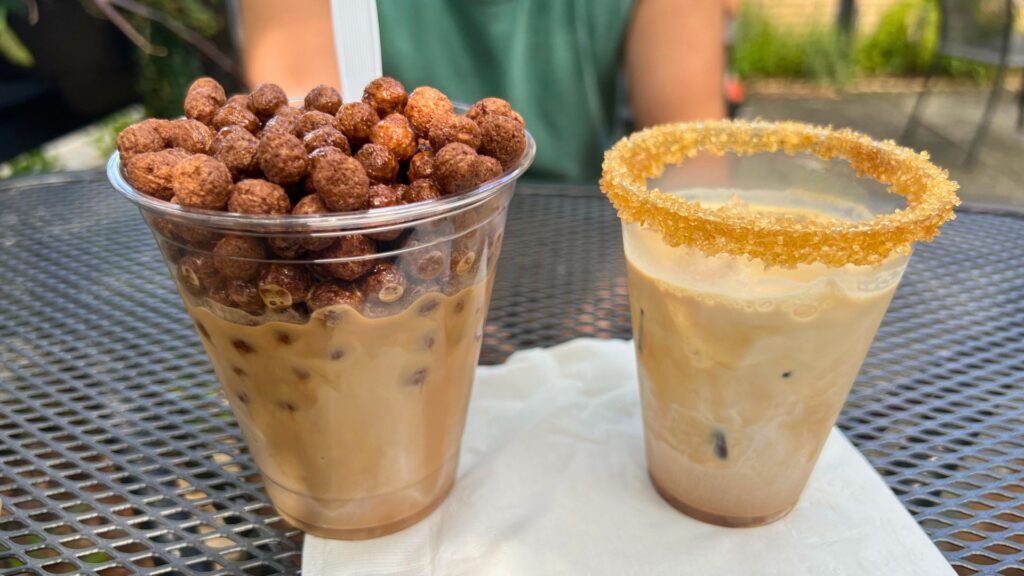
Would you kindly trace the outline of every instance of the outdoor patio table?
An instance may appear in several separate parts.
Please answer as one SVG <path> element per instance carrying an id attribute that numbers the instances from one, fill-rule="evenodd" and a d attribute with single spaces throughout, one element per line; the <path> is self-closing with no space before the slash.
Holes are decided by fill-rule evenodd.
<path id="1" fill-rule="evenodd" d="M 18 179 L 0 183 L 0 535 L 0 574 L 293 574 L 300 564 L 302 534 L 275 515 L 153 240 L 136 209 L 111 189 L 102 174 L 93 172 Z M 840 427 L 862 451 L 960 574 L 1024 574 L 1024 213 L 967 206 L 934 243 L 919 246 L 839 420 Z M 609 203 L 593 187 L 550 187 L 523 183 L 512 205 L 480 361 L 498 364 L 517 349 L 555 344 L 576 337 L 629 338 L 629 313 L 619 223 Z"/>

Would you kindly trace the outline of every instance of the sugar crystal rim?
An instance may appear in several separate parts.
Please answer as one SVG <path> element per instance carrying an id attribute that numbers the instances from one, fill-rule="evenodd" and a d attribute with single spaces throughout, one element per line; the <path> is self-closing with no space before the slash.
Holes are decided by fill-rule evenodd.
<path id="1" fill-rule="evenodd" d="M 619 141 L 605 155 L 600 185 L 623 221 L 657 229 L 668 246 L 694 246 L 709 255 L 726 254 L 756 258 L 771 266 L 791 267 L 802 264 L 822 263 L 830 267 L 877 264 L 896 254 L 910 254 L 913 242 L 933 240 L 942 224 L 955 218 L 953 208 L 961 203 L 955 192 L 959 186 L 923 152 L 919 153 L 890 141 L 877 141 L 855 131 L 794 122 L 720 120 L 659 125 L 636 133 Z M 908 207 L 861 221 L 801 218 L 781 213 L 763 213 L 728 204 L 712 208 L 647 186 L 648 179 L 660 176 L 668 164 L 680 164 L 704 150 L 715 155 L 806 152 L 825 160 L 842 159 L 848 162 L 859 176 L 868 176 L 885 185 L 888 191 L 906 197 Z"/>

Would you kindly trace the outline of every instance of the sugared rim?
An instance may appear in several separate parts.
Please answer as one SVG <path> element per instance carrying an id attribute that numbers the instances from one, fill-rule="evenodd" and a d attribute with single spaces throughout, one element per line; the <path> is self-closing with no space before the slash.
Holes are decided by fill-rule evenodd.
<path id="1" fill-rule="evenodd" d="M 113 153 L 107 163 L 107 177 L 114 188 L 141 208 L 179 221 L 212 228 L 245 230 L 254 233 L 277 233 L 293 231 L 311 232 L 374 229 L 399 223 L 405 224 L 426 221 L 476 205 L 497 194 L 508 184 L 520 178 L 533 162 L 536 152 L 535 142 L 530 133 L 526 130 L 526 148 L 517 163 L 498 178 L 487 182 L 475 189 L 432 201 L 358 211 L 323 215 L 300 215 L 258 216 L 184 207 L 152 197 L 133 188 L 124 177 L 118 151 Z"/>
<path id="2" fill-rule="evenodd" d="M 800 264 L 822 263 L 831 267 L 878 264 L 893 254 L 910 254 L 912 242 L 933 240 L 942 224 L 954 218 L 953 208 L 959 204 L 957 183 L 948 179 L 948 173 L 930 162 L 927 153 L 918 153 L 889 141 L 877 141 L 854 131 L 794 122 L 740 121 L 725 120 L 690 123 L 666 124 L 643 130 L 619 141 L 605 155 L 600 186 L 625 222 L 655 228 L 669 246 L 690 245 L 709 255 L 726 254 L 756 258 L 771 266 L 791 267 Z M 860 221 L 802 219 L 783 214 L 761 213 L 730 205 L 711 208 L 647 186 L 647 180 L 661 175 L 667 164 L 681 164 L 701 150 L 720 155 L 728 152 L 736 154 L 808 152 L 824 160 L 843 158 L 862 176 L 869 176 L 886 185 L 889 192 L 907 197 L 907 208 Z"/>

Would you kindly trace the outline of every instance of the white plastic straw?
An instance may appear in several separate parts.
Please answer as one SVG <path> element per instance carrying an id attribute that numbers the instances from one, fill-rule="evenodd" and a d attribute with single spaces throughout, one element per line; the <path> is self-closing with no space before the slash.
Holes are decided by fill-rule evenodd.
<path id="1" fill-rule="evenodd" d="M 376 0 L 331 0 L 331 13 L 337 59 L 340 71 L 342 97 L 344 102 L 357 101 L 361 99 L 363 89 L 368 82 L 382 75 L 380 40 Z"/>

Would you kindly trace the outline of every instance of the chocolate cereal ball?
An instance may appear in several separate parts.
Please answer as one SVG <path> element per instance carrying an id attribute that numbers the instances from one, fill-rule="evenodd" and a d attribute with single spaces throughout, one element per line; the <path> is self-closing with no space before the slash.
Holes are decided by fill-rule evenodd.
<path id="1" fill-rule="evenodd" d="M 304 148 L 310 153 L 319 148 L 328 147 L 333 147 L 338 149 L 347 155 L 351 155 L 351 149 L 348 141 L 342 132 L 330 126 L 324 126 L 307 133 L 303 140 Z"/>
<path id="2" fill-rule="evenodd" d="M 417 151 L 417 139 L 411 125 L 407 119 L 400 114 L 395 113 L 387 116 L 375 125 L 371 132 L 370 139 L 372 143 L 385 147 L 393 154 L 398 161 L 405 161 L 411 158 Z"/>
<path id="3" fill-rule="evenodd" d="M 305 148 L 299 138 L 287 133 L 276 130 L 263 134 L 258 147 L 258 163 L 267 180 L 282 185 L 290 185 L 300 181 L 306 176 L 309 166 L 309 162 Z"/>
<path id="4" fill-rule="evenodd" d="M 332 306 L 340 306 L 345 305 L 358 309 L 362 307 L 364 299 L 362 295 L 352 284 L 336 280 L 326 280 L 315 285 L 308 294 L 307 303 L 312 310 L 318 310 Z"/>
<path id="5" fill-rule="evenodd" d="M 292 236 L 272 236 L 267 238 L 267 244 L 273 254 L 283 259 L 291 260 L 299 257 L 305 249 L 300 239 Z"/>
<path id="6" fill-rule="evenodd" d="M 211 124 L 214 115 L 226 101 L 226 95 L 224 89 L 215 79 L 204 77 L 194 81 L 188 90 L 184 100 L 183 106 L 186 117 L 195 119 L 207 125 Z"/>
<path id="7" fill-rule="evenodd" d="M 264 301 L 261 297 L 257 284 L 255 282 L 246 280 L 231 280 L 227 285 L 228 296 L 235 307 L 254 315 L 263 313 L 265 309 Z"/>
<path id="8" fill-rule="evenodd" d="M 314 215 L 325 214 L 329 212 L 322 198 L 317 193 L 312 193 L 299 200 L 292 209 L 292 215 Z"/>
<path id="9" fill-rule="evenodd" d="M 413 181 L 404 192 L 402 200 L 405 204 L 435 200 L 441 197 L 441 192 L 432 180 L 426 179 L 419 179 Z"/>
<path id="10" fill-rule="evenodd" d="M 330 212 L 320 195 L 315 192 L 304 197 L 297 202 L 292 210 L 292 215 L 315 215 L 326 214 Z M 302 249 L 313 251 L 323 250 L 333 244 L 335 238 L 329 237 L 318 237 L 309 235 L 303 237 L 297 242 Z"/>
<path id="11" fill-rule="evenodd" d="M 405 108 L 405 114 L 418 137 L 428 137 L 430 127 L 434 120 L 441 117 L 445 117 L 453 113 L 453 105 L 447 96 L 435 88 L 427 86 L 417 87 L 409 96 Z"/>
<path id="12" fill-rule="evenodd" d="M 408 240 L 402 247 L 408 250 L 402 253 L 402 264 L 409 274 L 421 280 L 432 280 L 439 277 L 447 269 L 450 252 L 450 245 L 444 241 L 431 244 L 425 244 L 416 240 Z"/>
<path id="13" fill-rule="evenodd" d="M 394 183 L 390 185 L 390 186 L 399 199 L 403 197 L 408 189 L 409 185 L 402 183 Z"/>
<path id="14" fill-rule="evenodd" d="M 210 147 L 210 152 L 213 157 L 226 165 L 235 180 L 251 174 L 258 169 L 257 155 L 259 140 L 243 127 L 239 126 L 228 126 L 218 132 Z"/>
<path id="15" fill-rule="evenodd" d="M 213 230 L 207 228 L 180 223 L 165 221 L 168 227 L 168 231 L 176 238 L 190 246 L 199 249 L 207 249 L 211 247 L 221 238 L 221 234 Z M 170 202 L 175 203 L 173 196 Z"/>
<path id="16" fill-rule="evenodd" d="M 476 186 L 500 177 L 504 172 L 502 164 L 494 157 L 479 155 L 476 162 L 479 181 Z"/>
<path id="17" fill-rule="evenodd" d="M 381 118 L 393 113 L 402 113 L 406 104 L 408 96 L 405 87 L 396 79 L 384 76 L 373 80 L 365 87 L 362 100 L 371 106 Z"/>
<path id="18" fill-rule="evenodd" d="M 384 184 L 375 184 L 369 187 L 369 208 L 373 209 L 399 205 L 402 203 L 402 193 L 406 187 L 399 185 L 391 186 Z"/>
<path id="19" fill-rule="evenodd" d="M 466 116 L 475 121 L 480 122 L 482 118 L 492 115 L 504 116 L 512 119 L 521 125 L 525 126 L 524 120 L 512 107 L 508 102 L 500 98 L 490 97 L 481 100 L 476 103 L 467 111 Z"/>
<path id="20" fill-rule="evenodd" d="M 258 282 L 258 290 L 263 303 L 269 308 L 278 310 L 287 308 L 295 304 L 304 302 L 313 284 L 313 278 L 306 266 L 301 264 L 273 263 L 266 268 L 261 275 Z"/>
<path id="21" fill-rule="evenodd" d="M 267 248 L 261 239 L 250 236 L 226 235 L 213 248 L 214 265 L 223 277 L 234 280 L 251 280 L 256 278 L 260 273 L 263 267 L 263 262 L 268 256 Z"/>
<path id="22" fill-rule="evenodd" d="M 137 190 L 161 200 L 170 200 L 174 194 L 172 186 L 172 178 L 173 170 L 177 164 L 188 157 L 188 153 L 180 149 L 174 148 L 153 152 L 148 152 L 132 156 L 125 166 L 125 176 L 128 182 Z"/>
<path id="23" fill-rule="evenodd" d="M 219 109 L 214 115 L 211 123 L 213 128 L 218 131 L 228 126 L 240 126 L 252 133 L 258 132 L 261 126 L 259 118 L 252 112 L 246 108 L 225 106 Z"/>
<path id="24" fill-rule="evenodd" d="M 165 147 L 174 147 L 171 140 L 174 138 L 176 129 L 179 123 L 186 122 L 194 123 L 205 127 L 205 125 L 196 120 L 184 118 L 180 118 L 173 120 L 151 118 L 142 121 L 141 123 L 146 125 L 156 130 L 156 131 L 162 139 Z M 209 132 L 209 127 L 206 128 Z"/>
<path id="25" fill-rule="evenodd" d="M 223 163 L 203 154 L 196 154 L 177 162 L 172 171 L 172 187 L 174 194 L 172 202 L 185 206 L 214 210 L 220 210 L 225 207 L 231 193 L 232 183 L 230 172 Z"/>
<path id="26" fill-rule="evenodd" d="M 250 96 L 246 94 L 235 94 L 228 98 L 224 106 L 242 108 L 250 111 L 254 111 L 250 104 Z"/>
<path id="27" fill-rule="evenodd" d="M 363 235 L 351 235 L 338 238 L 334 244 L 320 253 L 320 257 L 327 259 L 340 258 L 350 258 L 373 255 L 377 253 L 376 247 L 373 241 Z M 340 280 L 353 281 L 366 274 L 375 264 L 372 259 L 357 260 L 328 263 L 323 264 L 323 269 L 331 276 Z"/>
<path id="28" fill-rule="evenodd" d="M 380 118 L 372 106 L 364 102 L 344 103 L 339 109 L 336 116 L 340 129 L 349 141 L 351 147 L 357 147 L 369 141 L 373 127 L 379 122 Z"/>
<path id="29" fill-rule="evenodd" d="M 206 253 L 194 252 L 186 255 L 178 261 L 176 267 L 179 280 L 190 292 L 198 294 L 222 283 L 222 279 L 214 264 L 212 255 Z"/>
<path id="30" fill-rule="evenodd" d="M 117 138 L 117 147 L 122 163 L 129 161 L 133 155 L 162 150 L 165 146 L 165 140 L 157 127 L 161 122 L 150 119 L 129 126 L 120 132 Z"/>
<path id="31" fill-rule="evenodd" d="M 449 270 L 451 275 L 456 277 L 463 276 L 475 271 L 478 267 L 480 256 L 474 245 L 464 245 L 460 243 L 456 243 L 453 248 L 450 258 Z"/>
<path id="32" fill-rule="evenodd" d="M 248 108 L 252 111 L 260 118 L 265 120 L 274 116 L 279 108 L 288 104 L 288 99 L 286 94 L 282 88 L 275 84 L 269 83 L 263 83 L 256 86 L 248 97 Z"/>
<path id="33" fill-rule="evenodd" d="M 226 97 L 225 91 L 221 84 L 216 80 L 210 77 L 198 77 L 190 86 L 187 92 L 209 92 L 216 96 L 218 96 L 222 103 Z"/>
<path id="34" fill-rule="evenodd" d="M 298 121 L 296 128 L 296 136 L 303 136 L 319 128 L 326 126 L 339 129 L 340 125 L 336 117 L 321 111 L 315 110 L 303 112 Z"/>
<path id="35" fill-rule="evenodd" d="M 398 174 L 399 164 L 397 159 L 386 147 L 372 143 L 364 145 L 353 157 L 361 163 L 371 181 L 386 184 L 392 182 Z"/>
<path id="36" fill-rule="evenodd" d="M 320 148 L 311 155 L 312 163 L 309 181 L 312 188 L 319 194 L 328 210 L 338 212 L 361 210 L 367 208 L 370 181 L 361 163 L 352 157 L 347 156 L 335 148 Z"/>
<path id="37" fill-rule="evenodd" d="M 405 293 L 407 282 L 404 272 L 393 263 L 383 262 L 375 265 L 360 281 L 360 290 L 367 303 L 378 304 L 388 304 L 400 300 Z"/>
<path id="38" fill-rule="evenodd" d="M 288 214 L 291 210 L 291 205 L 288 195 L 281 186 L 261 179 L 246 179 L 235 184 L 227 205 L 227 211 L 246 214 Z"/>
<path id="39" fill-rule="evenodd" d="M 425 178 L 428 179 L 433 177 L 434 165 L 434 156 L 432 152 L 425 150 L 416 153 L 410 160 L 407 173 L 408 179 L 412 181 Z"/>
<path id="40" fill-rule="evenodd" d="M 229 291 L 229 281 L 209 289 L 206 296 L 211 301 L 226 307 L 235 307 L 236 305 L 235 301 L 231 298 Z"/>
<path id="41" fill-rule="evenodd" d="M 299 110 L 290 106 L 281 106 L 276 110 L 275 115 L 265 122 L 261 135 L 273 132 L 280 132 L 299 136 L 303 135 L 299 132 L 298 125 L 302 112 Z"/>
<path id="42" fill-rule="evenodd" d="M 463 143 L 450 143 L 436 153 L 434 167 L 434 179 L 444 195 L 449 195 L 470 190 L 480 182 L 478 171 L 477 154 L 473 149 Z"/>
<path id="43" fill-rule="evenodd" d="M 479 123 L 481 135 L 480 153 L 497 159 L 503 168 L 509 168 L 522 156 L 526 148 L 526 137 L 524 127 L 521 123 L 509 116 L 494 114 L 482 116 Z"/>
<path id="44" fill-rule="evenodd" d="M 305 97 L 304 102 L 306 110 L 316 110 L 333 115 L 336 113 L 341 105 L 341 96 L 335 88 L 324 84 L 320 84 L 312 89 Z"/>
<path id="45" fill-rule="evenodd" d="M 185 119 L 170 120 L 156 126 L 163 133 L 165 141 L 172 147 L 180 148 L 195 154 L 207 154 L 214 138 L 214 132 L 206 125 L 197 120 Z"/>
<path id="46" fill-rule="evenodd" d="M 474 150 L 480 146 L 481 138 L 481 132 L 477 123 L 466 117 L 453 114 L 436 118 L 429 128 L 429 140 L 433 150 L 439 150 L 449 143 L 458 142 L 465 144 Z"/>
<path id="47" fill-rule="evenodd" d="M 394 206 L 401 205 L 403 195 L 407 189 L 407 186 L 403 184 L 394 184 L 390 185 L 380 184 L 376 184 L 370 187 L 369 196 L 369 206 L 371 209 L 384 208 Z M 394 240 L 401 236 L 405 228 L 398 228 L 396 229 L 368 234 L 371 239 L 381 242 L 389 242 Z"/>

